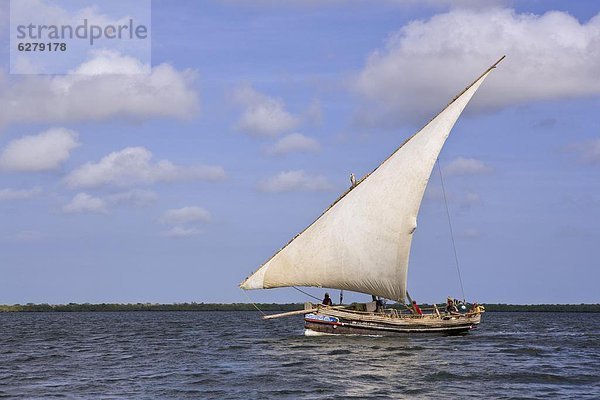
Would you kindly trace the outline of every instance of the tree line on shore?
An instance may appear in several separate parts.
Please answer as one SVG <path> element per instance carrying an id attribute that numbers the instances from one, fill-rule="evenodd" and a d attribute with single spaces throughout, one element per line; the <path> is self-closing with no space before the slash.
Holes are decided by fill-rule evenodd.
<path id="1" fill-rule="evenodd" d="M 0 312 L 99 312 L 144 311 L 258 311 L 257 308 L 263 311 L 288 311 L 299 310 L 304 307 L 303 303 L 288 303 L 284 304 L 272 303 L 261 303 L 257 304 L 247 303 L 192 303 L 159 304 L 153 303 L 141 303 L 129 304 L 107 303 L 94 304 L 86 303 L 73 303 L 53 305 L 49 304 L 32 304 L 34 303 L 7 305 L 0 305 Z M 600 304 L 531 304 L 527 305 L 509 304 L 484 304 L 486 311 L 491 312 L 600 312 Z M 392 304 L 387 307 L 402 309 L 402 304 Z M 428 307 L 431 305 L 423 304 L 422 307 Z"/>

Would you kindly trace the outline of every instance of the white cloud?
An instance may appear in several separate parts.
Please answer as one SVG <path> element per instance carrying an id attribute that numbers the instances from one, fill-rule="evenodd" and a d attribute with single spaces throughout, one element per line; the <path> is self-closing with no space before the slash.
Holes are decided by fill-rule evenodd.
<path id="1" fill-rule="evenodd" d="M 98 51 L 88 60 L 67 75 L 43 76 L 8 77 L 0 71 L 0 124 L 23 122 L 39 122 L 48 123 L 90 120 L 101 120 L 119 117 L 141 120 L 153 117 L 163 117 L 186 118 L 191 116 L 197 111 L 198 105 L 197 95 L 192 86 L 196 74 L 190 70 L 178 71 L 168 64 L 164 63 L 152 68 L 129 56 L 125 56 L 113 51 Z"/>
<path id="2" fill-rule="evenodd" d="M 236 90 L 234 94 L 234 100 L 244 107 L 244 111 L 236 127 L 242 132 L 257 136 L 268 136 L 272 137 L 293 129 L 298 126 L 299 122 L 298 118 L 286 111 L 284 103 L 281 99 L 270 97 L 260 93 L 248 85 L 244 85 Z"/>
<path id="3" fill-rule="evenodd" d="M 452 161 L 444 167 L 445 174 L 450 175 L 478 175 L 490 173 L 492 169 L 486 165 L 483 161 L 471 158 L 467 158 L 459 157 Z"/>
<path id="4" fill-rule="evenodd" d="M 42 192 L 42 188 L 37 187 L 30 189 L 18 189 L 6 188 L 0 190 L 0 201 L 23 200 L 32 198 L 36 196 Z"/>
<path id="5" fill-rule="evenodd" d="M 0 169 L 12 171 L 41 171 L 57 169 L 62 163 L 68 159 L 72 150 L 79 146 L 77 133 L 73 131 L 62 128 L 53 128 L 39 134 L 27 136 L 12 141 L 0 152 Z"/>
<path id="6" fill-rule="evenodd" d="M 568 98 L 600 94 L 600 80 L 597 75 L 600 68 L 600 14 L 583 24 L 574 17 L 564 12 L 552 11 L 543 15 L 519 14 L 510 9 L 493 8 L 478 11 L 462 9 L 436 15 L 429 19 L 410 22 L 388 40 L 385 49 L 373 52 L 355 81 L 355 89 L 371 103 L 357 115 L 357 123 L 395 125 L 402 120 L 422 120 L 435 114 L 456 94 L 503 54 L 507 57 L 485 83 L 477 96 L 477 100 L 470 109 L 485 107 L 502 107 L 531 101 Z"/>
<path id="7" fill-rule="evenodd" d="M 77 193 L 74 197 L 70 202 L 62 207 L 63 212 L 68 213 L 100 213 L 104 214 L 108 213 L 106 201 L 100 198 L 90 195 L 86 193 Z"/>
<path id="8" fill-rule="evenodd" d="M 569 150 L 574 151 L 578 154 L 581 161 L 588 163 L 600 163 L 600 138 L 596 138 L 584 142 L 571 144 L 566 148 Z"/>
<path id="9" fill-rule="evenodd" d="M 133 205 L 137 207 L 143 207 L 155 202 L 158 196 L 155 192 L 146 190 L 136 189 L 131 190 L 117 193 L 107 196 L 106 200 L 110 203 L 119 205 L 124 204 L 128 204 Z"/>
<path id="10" fill-rule="evenodd" d="M 58 2 L 52 2 L 41 0 L 21 0 L 17 2 L 8 10 L 13 24 L 26 24 L 32 20 L 31 14 L 31 10 L 36 9 L 36 17 L 44 18 L 49 21 L 57 25 L 78 23 L 78 20 L 73 19 L 74 15 L 71 15 L 68 11 L 56 4 Z M 28 15 L 27 11 L 29 11 L 29 19 Z"/>
<path id="11" fill-rule="evenodd" d="M 62 207 L 63 212 L 68 213 L 102 213 L 107 214 L 111 206 L 125 206 L 144 207 L 156 201 L 157 196 L 155 192 L 138 189 L 133 189 L 128 191 L 115 193 L 107 196 L 101 197 L 93 196 L 86 193 L 79 193 L 68 203 Z"/>
<path id="12" fill-rule="evenodd" d="M 203 208 L 196 206 L 187 206 L 182 208 L 177 209 L 173 209 L 167 210 L 161 218 L 161 222 L 165 224 L 174 225 L 180 225 L 192 223 L 202 222 L 206 222 L 210 221 L 211 217 L 209 212 Z"/>
<path id="13" fill-rule="evenodd" d="M 163 232 L 163 236 L 174 238 L 180 238 L 187 237 L 196 236 L 202 233 L 202 231 L 198 229 L 189 227 L 176 226 L 167 231 Z"/>
<path id="14" fill-rule="evenodd" d="M 80 75 L 98 76 L 125 75 L 142 75 L 147 76 L 151 71 L 148 65 L 133 57 L 124 55 L 112 50 L 101 50 L 93 52 L 93 57 L 79 65 L 74 70 L 70 71 L 73 80 L 80 79 L 84 79 L 88 78 Z"/>
<path id="15" fill-rule="evenodd" d="M 95 4 L 90 6 L 83 4 L 81 8 L 63 7 L 64 3 L 59 1 L 37 0 L 19 0 L 17 6 L 11 9 L 12 12 L 11 17 L 14 23 L 25 24 L 32 21 L 31 10 L 36 9 L 36 18 L 43 19 L 53 25 L 57 25 L 68 24 L 75 25 L 87 19 L 89 25 L 100 25 L 104 26 L 109 24 L 114 25 L 123 24 L 128 22 L 128 18 L 133 18 L 140 11 L 125 6 L 120 9 L 113 9 L 111 14 L 121 11 L 134 14 L 115 19 L 106 14 L 103 14 L 100 6 Z M 139 14 L 140 17 L 145 14 Z"/>
<path id="16" fill-rule="evenodd" d="M 179 238 L 199 235 L 203 232 L 192 225 L 200 223 L 205 223 L 211 221 L 211 216 L 209 212 L 203 208 L 198 206 L 188 206 L 177 209 L 171 209 L 166 211 L 160 219 L 161 224 L 174 225 L 171 229 L 162 233 L 165 237 Z"/>
<path id="17" fill-rule="evenodd" d="M 259 183 L 258 189 L 265 192 L 282 192 L 305 191 L 326 191 L 330 190 L 334 187 L 325 176 L 316 176 L 312 177 L 307 175 L 303 170 L 294 170 L 292 171 L 285 171 L 281 172 L 275 176 L 265 180 Z"/>
<path id="18" fill-rule="evenodd" d="M 102 6 L 98 4 L 80 8 L 75 4 L 71 4 L 68 8 L 62 8 L 64 2 L 44 0 L 20 0 L 10 2 L 10 20 L 13 27 L 18 25 L 79 26 L 86 21 L 88 26 L 98 26 L 103 27 L 128 25 L 130 18 L 139 25 L 148 25 L 150 21 L 149 5 L 138 7 L 133 7 L 125 5 L 119 9 L 110 9 L 110 16 L 102 13 Z M 34 73 L 38 71 L 45 73 L 63 73 L 80 62 L 90 51 L 89 38 L 82 38 L 85 40 L 69 40 L 67 33 L 66 43 L 68 47 L 69 57 L 56 57 L 52 58 L 42 57 L 34 57 L 26 52 L 15 53 L 11 63 L 11 73 L 21 74 Z M 98 49 L 111 48 L 118 48 L 122 54 L 135 54 L 150 61 L 150 40 L 121 41 L 102 38 L 94 38 L 94 48 Z M 40 42 L 47 41 L 49 36 L 42 33 L 42 37 L 37 36 Z M 146 65 L 146 73 L 150 71 L 150 66 Z M 30 12 L 35 9 L 35 13 Z"/>
<path id="19" fill-rule="evenodd" d="M 94 187 L 107 185 L 122 186 L 129 186 L 139 184 L 152 184 L 158 182 L 187 181 L 200 180 L 220 180 L 225 178 L 224 169 L 220 166 L 207 166 L 203 165 L 187 166 L 176 165 L 167 160 L 152 162 L 152 153 L 144 147 L 129 147 L 122 150 L 110 153 L 96 163 L 89 162 L 70 173 L 65 179 L 66 183 L 72 187 Z"/>
<path id="20" fill-rule="evenodd" d="M 320 146 L 317 140 L 305 136 L 299 133 L 293 133 L 282 138 L 272 145 L 267 147 L 266 150 L 267 154 L 274 155 L 280 155 L 292 152 L 312 152 L 320 150 Z"/>

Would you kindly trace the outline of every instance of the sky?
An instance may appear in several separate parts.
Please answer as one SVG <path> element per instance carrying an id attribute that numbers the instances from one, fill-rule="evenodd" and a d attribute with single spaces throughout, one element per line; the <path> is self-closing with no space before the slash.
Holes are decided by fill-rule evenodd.
<path id="1" fill-rule="evenodd" d="M 600 6 L 596 1 L 540 0 L 489 1 L 337 0 L 293 0 L 151 1 L 151 57 L 100 44 L 82 55 L 65 74 L 38 74 L 42 61 L 22 63 L 11 74 L 9 0 L 0 0 L 0 304 L 91 302 L 303 302 L 311 298 L 290 288 L 242 292 L 238 284 L 313 220 L 348 187 L 350 172 L 359 177 L 369 172 L 503 54 L 507 56 L 481 87 L 455 126 L 439 158 L 466 299 L 494 303 L 600 303 L 600 120 Z M 420 302 L 443 302 L 447 295 L 462 297 L 438 170 L 433 172 L 421 208 L 410 260 L 408 290 Z M 93 19 L 115 21 L 125 18 L 107 2 L 87 1 L 84 10 Z M 26 0 L 42 16 L 50 12 L 51 0 Z M 344 294 L 347 300 L 367 300 L 367 295 Z M 306 291 L 320 298 L 325 289 L 308 287 Z M 60 9 L 70 19 L 82 9 Z"/>

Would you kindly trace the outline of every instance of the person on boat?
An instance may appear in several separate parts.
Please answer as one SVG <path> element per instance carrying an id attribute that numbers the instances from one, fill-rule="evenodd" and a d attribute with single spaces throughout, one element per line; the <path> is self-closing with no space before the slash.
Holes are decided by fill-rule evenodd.
<path id="1" fill-rule="evenodd" d="M 455 315 L 459 314 L 458 310 L 454 302 L 451 298 L 448 298 L 446 308 L 446 313 L 453 315 Z"/>
<path id="2" fill-rule="evenodd" d="M 329 306 L 333 305 L 333 303 L 330 297 L 329 293 L 326 292 L 323 299 L 322 304 L 325 305 Z"/>
<path id="3" fill-rule="evenodd" d="M 413 313 L 416 315 L 423 315 L 423 313 L 422 311 L 418 305 L 415 300 L 412 301 L 412 305 Z"/>
<path id="4" fill-rule="evenodd" d="M 467 314 L 468 316 L 472 315 L 476 315 L 481 313 L 485 311 L 485 308 L 477 303 L 476 301 L 475 304 L 474 302 L 471 309 Z"/>
<path id="5" fill-rule="evenodd" d="M 384 310 L 385 306 L 384 300 L 382 298 L 378 298 L 376 295 L 372 295 L 372 302 L 376 303 L 375 304 L 375 310 L 376 312 L 380 312 Z"/>
<path id="6" fill-rule="evenodd" d="M 455 298 L 453 300 L 454 304 L 459 312 L 464 312 L 468 309 L 467 308 L 463 299 L 462 301 Z"/>

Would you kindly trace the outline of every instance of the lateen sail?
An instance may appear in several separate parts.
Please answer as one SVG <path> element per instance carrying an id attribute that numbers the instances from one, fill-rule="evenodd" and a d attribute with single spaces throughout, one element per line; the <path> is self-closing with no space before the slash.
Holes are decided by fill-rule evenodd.
<path id="1" fill-rule="evenodd" d="M 312 224 L 272 257 L 239 286 L 243 289 L 257 289 L 296 286 L 326 287 L 372 294 L 398 301 L 405 301 L 407 273 L 412 237 L 417 225 L 417 216 L 426 186 L 436 160 L 455 122 L 471 98 L 498 61 L 423 128 L 409 139 L 375 170 L 329 208 Z"/>

